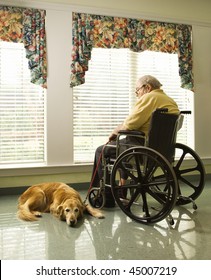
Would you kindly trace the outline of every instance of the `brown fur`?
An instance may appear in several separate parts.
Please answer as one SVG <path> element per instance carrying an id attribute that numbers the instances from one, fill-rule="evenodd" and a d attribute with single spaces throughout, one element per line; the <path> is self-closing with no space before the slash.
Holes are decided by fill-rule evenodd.
<path id="1" fill-rule="evenodd" d="M 33 221 L 37 220 L 37 218 L 42 216 L 42 213 L 49 212 L 60 219 L 65 221 L 69 226 L 73 226 L 77 223 L 78 219 L 82 217 L 85 211 L 91 215 L 98 218 L 104 218 L 104 217 L 100 210 L 92 208 L 90 205 L 85 205 L 82 200 L 78 192 L 64 183 L 54 182 L 50 183 L 45 183 L 34 185 L 30 187 L 19 197 L 18 210 L 18 217 L 23 220 L 28 221 Z"/>

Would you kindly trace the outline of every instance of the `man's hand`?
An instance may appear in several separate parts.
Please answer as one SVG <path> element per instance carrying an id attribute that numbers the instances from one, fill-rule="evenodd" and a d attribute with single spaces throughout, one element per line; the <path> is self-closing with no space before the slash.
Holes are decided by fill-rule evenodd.
<path id="1" fill-rule="evenodd" d="M 109 142 L 114 141 L 116 140 L 118 132 L 121 130 L 125 129 L 124 124 L 123 126 L 123 122 L 122 124 L 118 125 L 113 131 L 109 137 Z"/>
<path id="2" fill-rule="evenodd" d="M 114 141 L 116 140 L 117 136 L 116 134 L 112 133 L 109 137 L 109 142 Z"/>

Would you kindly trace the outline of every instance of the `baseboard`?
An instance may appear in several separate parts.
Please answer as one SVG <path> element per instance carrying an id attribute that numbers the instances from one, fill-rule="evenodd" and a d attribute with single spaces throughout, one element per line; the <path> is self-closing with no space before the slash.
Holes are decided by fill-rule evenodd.
<path id="1" fill-rule="evenodd" d="M 1 187 L 0 190 L 0 196 L 7 195 L 19 195 L 25 191 L 29 186 L 22 186 L 18 187 Z M 82 182 L 84 183 L 67 183 L 67 185 L 71 186 L 76 189 L 79 190 L 87 190 L 88 192 L 89 184 L 91 183 L 87 182 Z M 211 180 L 211 174 L 206 174 L 205 177 L 205 182 Z M 186 177 L 191 177 L 191 180 L 197 179 L 197 175 L 191 175 Z"/>

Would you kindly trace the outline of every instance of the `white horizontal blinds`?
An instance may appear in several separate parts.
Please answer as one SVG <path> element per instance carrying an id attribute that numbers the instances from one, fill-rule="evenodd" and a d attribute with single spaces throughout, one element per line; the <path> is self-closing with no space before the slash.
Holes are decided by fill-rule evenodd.
<path id="1" fill-rule="evenodd" d="M 146 51 L 140 53 L 136 53 L 126 49 L 110 49 L 94 48 L 92 52 L 92 58 L 89 64 L 89 71 L 86 72 L 86 83 L 73 89 L 74 103 L 74 108 L 73 112 L 74 118 L 74 162 L 93 162 L 94 152 L 97 146 L 104 144 L 108 140 L 108 136 L 116 125 L 122 122 L 133 106 L 136 100 L 135 93 L 136 82 L 139 77 L 146 74 L 150 74 L 155 76 L 163 83 L 163 88 L 179 105 L 180 110 L 188 110 L 192 109 L 192 93 L 186 91 L 180 88 L 180 81 L 177 55 Z M 178 136 L 178 141 L 187 144 L 191 146 L 193 139 L 193 117 L 185 118 L 184 125 Z"/>
<path id="2" fill-rule="evenodd" d="M 17 43 L 0 42 L 0 164 L 36 163 L 45 162 L 45 99 L 44 90 L 39 86 L 30 83 L 30 72 L 28 68 L 28 62 L 25 56 L 25 51 L 23 44 Z"/>
<path id="3" fill-rule="evenodd" d="M 129 111 L 129 101 L 130 83 L 129 74 L 130 72 L 127 55 L 124 50 L 110 49 L 105 49 L 95 48 L 92 52 L 92 58 L 89 64 L 89 71 L 86 72 L 86 83 L 73 89 L 74 96 L 74 162 L 89 162 L 93 160 L 94 151 L 99 144 L 103 144 L 106 142 L 111 131 L 115 126 L 122 122 Z"/>

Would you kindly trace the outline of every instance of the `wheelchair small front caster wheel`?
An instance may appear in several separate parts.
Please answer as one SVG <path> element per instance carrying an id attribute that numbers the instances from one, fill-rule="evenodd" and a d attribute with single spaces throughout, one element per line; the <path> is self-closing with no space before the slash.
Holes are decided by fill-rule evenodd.
<path id="1" fill-rule="evenodd" d="M 170 226 L 173 226 L 175 222 L 174 221 L 173 217 L 170 215 L 169 215 L 167 219 Z"/>
<path id="2" fill-rule="evenodd" d="M 198 207 L 197 206 L 195 202 L 193 202 L 193 209 L 196 210 L 197 210 Z"/>
<path id="3" fill-rule="evenodd" d="M 92 188 L 90 192 L 89 191 L 88 199 L 91 206 L 95 208 L 101 209 L 105 204 L 105 198 L 104 191 L 102 189 L 98 188 Z"/>

